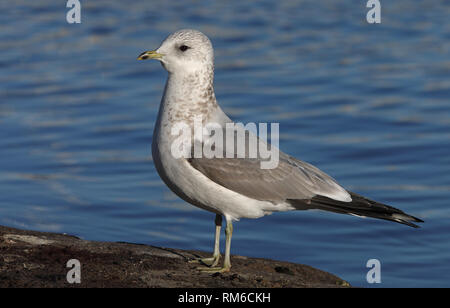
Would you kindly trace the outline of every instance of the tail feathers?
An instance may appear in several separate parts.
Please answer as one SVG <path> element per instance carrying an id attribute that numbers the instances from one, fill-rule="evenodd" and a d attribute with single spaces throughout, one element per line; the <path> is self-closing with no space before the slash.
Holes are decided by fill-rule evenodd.
<path id="1" fill-rule="evenodd" d="M 354 193 L 349 192 L 352 198 L 352 202 L 345 202 L 339 201 L 323 196 L 316 196 L 309 200 L 289 200 L 292 205 L 301 209 L 309 208 L 312 209 L 317 209 L 339 213 L 365 217 L 370 217 L 392 221 L 412 227 L 419 228 L 419 226 L 411 222 L 416 222 L 420 223 L 424 221 L 420 219 L 407 214 L 400 210 L 384 204 L 376 202 Z"/>

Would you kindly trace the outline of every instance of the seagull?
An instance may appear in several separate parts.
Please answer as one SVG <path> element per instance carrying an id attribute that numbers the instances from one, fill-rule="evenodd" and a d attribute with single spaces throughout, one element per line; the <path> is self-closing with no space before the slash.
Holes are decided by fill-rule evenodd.
<path id="1" fill-rule="evenodd" d="M 417 228 L 413 222 L 424 222 L 420 219 L 409 215 L 398 209 L 369 199 L 343 188 L 331 177 L 312 165 L 279 151 L 277 165 L 273 168 L 261 168 L 261 162 L 265 160 L 259 154 L 255 157 L 250 157 L 247 152 L 243 157 L 220 155 L 205 157 L 201 155 L 174 155 L 174 143 L 182 139 L 184 149 L 188 154 L 192 154 L 197 143 L 204 145 L 210 139 L 191 138 L 194 127 L 195 118 L 201 116 L 201 124 L 216 123 L 223 127 L 234 122 L 223 112 L 216 99 L 213 86 L 214 72 L 214 52 L 211 42 L 207 36 L 197 30 L 185 29 L 173 33 L 164 40 L 158 49 L 141 53 L 137 60 L 155 59 L 169 72 L 154 129 L 152 143 L 152 155 L 157 172 L 168 187 L 183 200 L 202 209 L 215 213 L 215 243 L 212 257 L 192 260 L 203 264 L 202 272 L 229 272 L 231 267 L 230 253 L 233 223 L 241 218 L 258 218 L 276 212 L 315 209 L 356 216 L 377 218 L 395 222 Z M 226 221 L 225 233 L 226 237 L 223 266 L 218 266 L 221 258 L 219 243 L 223 216 Z M 181 137 L 172 130 L 178 123 L 184 123 L 189 131 L 188 137 Z M 244 141 L 248 141 L 253 134 L 245 130 Z M 224 147 L 215 149 L 216 153 L 229 151 Z"/>

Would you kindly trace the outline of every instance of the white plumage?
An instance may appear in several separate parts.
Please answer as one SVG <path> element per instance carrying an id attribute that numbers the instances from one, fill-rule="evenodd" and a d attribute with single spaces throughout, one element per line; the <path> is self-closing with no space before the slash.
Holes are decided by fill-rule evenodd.
<path id="1" fill-rule="evenodd" d="M 142 53 L 138 59 L 158 59 L 169 73 L 153 135 L 152 152 L 154 163 L 159 174 L 168 187 L 184 200 L 203 209 L 216 213 L 216 241 L 213 257 L 201 261 L 212 266 L 207 271 L 227 271 L 230 267 L 230 251 L 232 228 L 232 221 L 242 218 L 256 218 L 279 211 L 319 209 L 360 216 L 370 216 L 412 225 L 408 220 L 421 221 L 396 209 L 370 200 L 345 190 L 332 178 L 313 166 L 279 151 L 279 163 L 275 169 L 262 169 L 259 163 L 262 158 L 178 158 L 171 154 L 175 139 L 179 140 L 180 136 L 174 135 L 172 129 L 176 123 L 184 123 L 193 130 L 195 117 L 201 116 L 203 125 L 213 122 L 223 127 L 233 122 L 222 110 L 216 100 L 213 87 L 214 71 L 214 58 L 212 44 L 204 34 L 195 30 L 180 30 L 167 37 L 157 50 Z M 216 268 L 220 257 L 219 240 L 222 214 L 227 220 L 225 261 L 223 268 Z M 189 139 L 184 140 L 188 146 L 188 152 L 192 151 L 195 141 L 190 134 Z M 202 136 L 200 143 L 205 143 L 208 136 Z M 255 137 L 251 133 L 246 136 Z"/>

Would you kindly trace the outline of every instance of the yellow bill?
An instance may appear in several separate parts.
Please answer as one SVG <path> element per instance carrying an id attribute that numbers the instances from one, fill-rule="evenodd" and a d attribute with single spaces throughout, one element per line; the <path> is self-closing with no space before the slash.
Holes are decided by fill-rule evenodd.
<path id="1" fill-rule="evenodd" d="M 155 51 L 145 51 L 139 55 L 137 59 L 139 60 L 156 59 L 160 59 L 162 58 L 162 54 L 158 53 Z"/>

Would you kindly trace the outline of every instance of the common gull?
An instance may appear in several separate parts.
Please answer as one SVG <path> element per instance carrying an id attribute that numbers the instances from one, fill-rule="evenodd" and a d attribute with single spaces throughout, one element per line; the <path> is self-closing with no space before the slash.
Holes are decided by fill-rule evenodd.
<path id="1" fill-rule="evenodd" d="M 273 212 L 316 209 L 364 217 L 370 217 L 392 221 L 414 227 L 419 227 L 414 222 L 423 222 L 422 220 L 407 214 L 398 209 L 366 198 L 343 188 L 332 178 L 314 166 L 279 151 L 278 156 L 278 165 L 274 168 L 261 168 L 261 162 L 265 160 L 258 154 L 256 158 L 248 156 L 247 150 L 244 157 L 233 156 L 207 157 L 191 155 L 179 157 L 173 154 L 173 144 L 181 137 L 173 134 L 173 128 L 176 123 L 186 123 L 190 131 L 194 129 L 195 117 L 201 116 L 202 125 L 215 122 L 223 127 L 233 122 L 222 110 L 216 100 L 213 87 L 214 69 L 214 56 L 212 44 L 206 35 L 196 30 L 184 29 L 169 35 L 156 50 L 144 52 L 138 56 L 138 60 L 153 59 L 158 60 L 167 71 L 168 75 L 153 135 L 152 148 L 153 161 L 161 178 L 172 191 L 184 200 L 198 207 L 215 213 L 215 241 L 213 257 L 198 260 L 209 267 L 202 268 L 207 272 L 225 272 L 230 270 L 230 248 L 233 229 L 232 222 L 244 218 L 258 218 Z M 221 257 L 219 247 L 222 216 L 226 219 L 226 243 L 223 267 L 218 266 Z M 206 143 L 208 139 L 185 138 L 184 149 L 192 154 L 196 142 Z M 243 141 L 248 141 L 252 133 L 245 132 Z M 228 152 L 224 145 L 219 151 Z"/>

